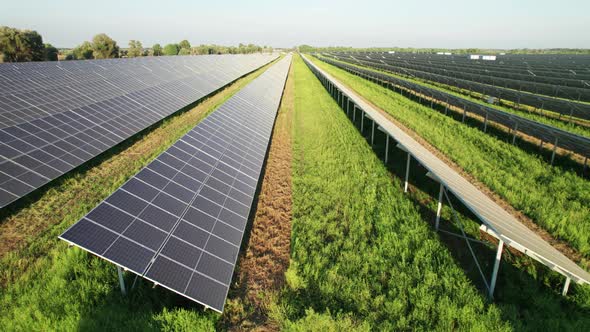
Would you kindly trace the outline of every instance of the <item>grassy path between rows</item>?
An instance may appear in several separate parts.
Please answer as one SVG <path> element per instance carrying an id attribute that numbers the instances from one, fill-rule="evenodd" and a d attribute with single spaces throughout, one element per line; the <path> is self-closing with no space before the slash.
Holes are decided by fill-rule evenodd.
<path id="1" fill-rule="evenodd" d="M 590 287 L 580 286 L 571 286 L 568 297 L 560 296 L 564 281 L 562 276 L 537 263 L 526 256 L 517 255 L 505 250 L 496 290 L 495 303 L 501 311 L 503 319 L 510 322 L 514 330 L 585 330 L 590 324 Z M 433 224 L 438 185 L 424 176 L 425 170 L 415 169 L 411 172 L 409 197 L 419 206 L 423 220 Z M 464 242 L 454 237 L 440 233 L 439 237 L 446 245 L 471 279 L 483 290 L 480 277 Z M 390 162 L 387 166 L 394 176 L 401 182 L 405 174 L 405 155 L 401 150 L 393 149 L 390 153 Z M 475 251 L 488 277 L 491 270 L 496 247 L 492 245 L 475 245 Z M 471 237 L 482 238 L 478 228 L 479 224 L 475 217 L 462 208 L 458 215 Z M 443 227 L 456 233 L 460 230 L 444 221 L 451 220 L 451 210 L 446 204 L 443 208 Z M 379 137 L 374 149 L 378 155 L 383 156 L 384 144 L 380 144 L 384 137 Z M 331 71 L 326 64 L 323 68 Z M 365 127 L 365 136 L 369 135 Z M 374 84 L 364 81 L 368 85 Z"/>
<path id="2" fill-rule="evenodd" d="M 566 171 L 557 167 L 551 167 L 537 156 L 532 155 L 509 143 L 481 133 L 478 129 L 463 125 L 451 118 L 399 95 L 392 91 L 313 58 L 316 64 L 353 89 L 417 134 L 454 162 L 466 172 L 485 185 L 513 207 L 524 214 L 554 237 L 566 242 L 586 260 L 590 257 L 590 182 L 571 171 Z"/>
<path id="3" fill-rule="evenodd" d="M 5 217 L 0 223 L 0 242 L 2 246 L 2 257 L 0 261 L 0 331 L 19 330 L 61 330 L 174 330 L 178 329 L 213 330 L 220 316 L 210 311 L 204 313 L 200 306 L 164 290 L 158 289 L 154 290 L 146 283 L 142 283 L 127 297 L 122 297 L 119 291 L 115 266 L 76 248 L 68 249 L 65 243 L 58 240 L 57 236 L 163 151 L 234 94 L 266 70 L 269 64 L 235 82 L 190 110 L 169 118 L 155 128 L 116 148 L 84 168 L 71 173 L 43 193 L 27 206 Z M 132 275 L 127 275 L 127 282 L 130 286 L 133 281 Z"/>
<path id="4" fill-rule="evenodd" d="M 293 142 L 293 207 L 291 263 L 286 275 L 287 285 L 278 300 L 272 315 L 285 330 L 331 330 L 456 329 L 496 330 L 508 329 L 508 324 L 501 321 L 499 310 L 494 306 L 486 305 L 482 296 L 473 286 L 445 248 L 421 218 L 415 206 L 402 192 L 399 182 L 392 180 L 387 170 L 301 59 L 297 56 L 294 60 L 295 72 L 295 104 Z"/>

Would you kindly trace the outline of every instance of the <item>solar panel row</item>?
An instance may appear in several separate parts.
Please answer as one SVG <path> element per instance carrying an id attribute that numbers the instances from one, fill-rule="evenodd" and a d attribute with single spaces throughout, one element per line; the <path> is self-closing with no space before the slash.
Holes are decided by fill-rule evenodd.
<path id="1" fill-rule="evenodd" d="M 61 238 L 167 288 L 220 312 L 222 312 L 267 149 L 290 63 L 289 55 L 240 91 L 116 191 L 87 215 L 62 234 Z"/>
<path id="2" fill-rule="evenodd" d="M 157 57 L 129 59 L 13 64 L 0 64 L 0 208 L 51 181 L 162 119 L 200 99 L 236 79 L 274 59 L 276 55 Z"/>
<path id="3" fill-rule="evenodd" d="M 371 59 L 361 59 L 346 57 L 340 58 L 340 60 L 350 63 L 357 64 L 393 73 L 452 86 L 485 95 L 492 96 L 505 101 L 510 101 L 519 105 L 528 105 L 540 109 L 552 111 L 560 114 L 564 117 L 576 117 L 582 119 L 590 120 L 590 104 L 587 103 L 558 98 L 522 91 L 477 82 L 422 70 L 412 69 L 412 65 L 399 63 L 394 65 Z"/>
<path id="4" fill-rule="evenodd" d="M 321 60 L 354 74 L 365 78 L 376 79 L 383 82 L 388 82 L 388 88 L 395 89 L 395 86 L 400 86 L 418 92 L 423 95 L 427 95 L 463 110 L 467 113 L 472 114 L 476 114 L 489 121 L 498 123 L 511 129 L 513 133 L 519 132 L 526 135 L 534 137 L 544 142 L 548 142 L 553 144 L 558 143 L 560 148 L 568 150 L 578 154 L 584 157 L 590 157 L 590 139 L 586 137 L 579 135 L 554 127 L 488 106 L 483 105 L 443 91 L 418 84 L 408 80 L 369 69 L 365 69 L 332 60 L 329 58 L 320 57 Z"/>

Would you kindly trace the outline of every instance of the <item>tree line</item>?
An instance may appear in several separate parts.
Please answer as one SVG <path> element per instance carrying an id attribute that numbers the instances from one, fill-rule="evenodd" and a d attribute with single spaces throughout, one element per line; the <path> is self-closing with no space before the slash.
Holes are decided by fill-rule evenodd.
<path id="1" fill-rule="evenodd" d="M 2 54 L 3 61 L 8 62 L 41 61 L 54 61 L 58 60 L 58 49 L 49 44 L 44 44 L 43 41 L 42 36 L 35 31 L 27 30 L 21 30 L 4 26 L 0 26 L 0 54 Z"/>
<path id="2" fill-rule="evenodd" d="M 0 62 L 50 61 L 67 60 L 101 59 L 127 57 L 154 56 L 221 54 L 247 54 L 261 52 L 272 52 L 272 47 L 262 46 L 251 44 L 241 44 L 237 46 L 205 45 L 192 46 L 188 40 L 183 40 L 178 43 L 172 43 L 162 46 L 157 43 L 146 49 L 139 40 L 130 40 L 127 48 L 121 48 L 114 39 L 103 33 L 95 35 L 91 41 L 85 41 L 72 49 L 58 49 L 50 44 L 44 44 L 41 35 L 35 31 L 18 29 L 4 26 L 0 26 Z"/>

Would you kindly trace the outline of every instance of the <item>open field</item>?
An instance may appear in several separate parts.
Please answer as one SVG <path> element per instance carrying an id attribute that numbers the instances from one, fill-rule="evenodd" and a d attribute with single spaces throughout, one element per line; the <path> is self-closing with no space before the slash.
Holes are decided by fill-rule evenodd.
<path id="1" fill-rule="evenodd" d="M 356 90 L 377 106 L 387 112 L 402 124 L 415 132 L 442 153 L 447 156 L 461 168 L 490 189 L 508 203 L 558 239 L 562 239 L 587 259 L 590 250 L 588 232 L 590 216 L 590 186 L 589 182 L 572 172 L 549 166 L 537 156 L 531 155 L 508 143 L 483 134 L 477 129 L 459 125 L 456 121 L 380 86 L 326 64 L 315 62 L 323 68 L 328 70 L 344 83 Z"/>
<path id="2" fill-rule="evenodd" d="M 469 119 L 465 122 L 315 58 L 311 61 L 335 77 L 333 82 L 357 98 L 353 116 L 348 116 L 338 91 L 330 93 L 299 55 L 294 54 L 288 76 L 285 56 L 252 72 L 134 136 L 87 163 L 0 211 L 0 331 L 42 330 L 226 331 L 284 331 L 463 330 L 489 331 L 586 330 L 590 324 L 590 287 L 574 283 L 564 288 L 564 276 L 519 251 L 513 242 L 507 244 L 499 265 L 494 265 L 498 239 L 479 230 L 481 219 L 449 182 L 446 201 L 441 208 L 441 229 L 435 229 L 439 185 L 435 169 L 424 167 L 414 145 L 397 146 L 390 143 L 410 144 L 390 129 L 392 124 L 473 185 L 482 201 L 499 205 L 580 266 L 590 267 L 590 183 L 561 159 L 552 167 L 527 143 L 511 144 L 511 135 L 493 127 L 484 135 Z M 105 229 L 130 243 L 153 251 L 152 265 L 160 256 L 178 265 L 162 274 L 170 280 L 150 278 L 146 268 L 143 273 L 86 247 L 104 238 Z M 128 231 L 131 225 L 116 233 L 137 204 L 154 207 L 174 216 L 175 223 L 156 252 L 148 247 L 155 230 L 163 233 L 168 215 L 158 213 L 153 219 L 137 209 L 132 221 L 150 226 L 137 236 Z M 221 307 L 189 295 L 190 277 L 183 292 L 170 286 L 183 268 L 202 278 L 194 289 L 214 292 L 211 280 L 226 286 Z M 91 240 L 84 245 L 62 234 L 85 222 L 100 228 L 80 233 Z M 235 253 L 235 271 L 224 268 L 234 258 L 208 244 L 211 238 Z M 204 254 L 217 259 L 209 274 L 196 270 Z M 500 265 L 495 292 L 488 298 L 488 276 Z M 122 274 L 127 294 L 122 295 L 114 264 L 131 270 Z M 169 238 L 177 242 L 176 252 L 165 251 Z M 206 241 L 195 245 L 198 232 L 208 232 Z M 166 193 L 172 200 L 156 204 L 156 196 Z M 187 202 L 175 215 L 165 208 Z M 358 116 L 362 106 L 378 119 Z M 189 188 L 197 188 L 190 198 L 179 199 Z M 468 249 L 459 231 L 473 240 Z M 98 215 L 97 203 L 112 213 Z M 116 194 L 123 192 L 132 198 L 117 201 Z M 408 192 L 404 192 L 405 175 L 410 173 Z M 139 259 L 130 249 L 120 254 Z M 152 178 L 138 176 L 147 170 L 153 173 Z M 159 178 L 171 180 L 158 188 Z M 197 166 L 210 170 L 199 174 Z M 251 195 L 247 204 L 239 198 Z"/>

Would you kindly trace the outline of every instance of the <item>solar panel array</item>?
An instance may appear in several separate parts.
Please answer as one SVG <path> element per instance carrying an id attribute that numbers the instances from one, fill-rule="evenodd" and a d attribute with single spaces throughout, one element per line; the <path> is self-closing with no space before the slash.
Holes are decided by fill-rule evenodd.
<path id="1" fill-rule="evenodd" d="M 162 57 L 79 61 L 0 64 L 0 208 L 53 180 L 144 129 L 274 59 L 277 55 L 245 55 Z"/>
<path id="2" fill-rule="evenodd" d="M 466 79 L 449 76 L 450 71 L 444 70 L 438 73 L 418 67 L 406 61 L 394 63 L 388 60 L 378 59 L 373 59 L 365 57 L 352 56 L 345 54 L 340 56 L 326 53 L 326 55 L 351 63 L 356 63 L 373 68 L 411 77 L 444 84 L 486 95 L 493 96 L 500 99 L 510 101 L 519 105 L 526 105 L 541 109 L 552 111 L 560 114 L 565 117 L 576 117 L 581 119 L 590 120 L 590 104 L 571 100 L 558 98 L 522 91 L 504 87 L 485 84 Z M 566 89 L 565 87 L 558 90 L 560 91 Z M 578 94 L 576 98 L 581 98 Z M 500 80 L 500 82 L 509 82 Z"/>
<path id="3" fill-rule="evenodd" d="M 240 91 L 122 186 L 104 201 L 60 236 L 64 240 L 193 300 L 222 312 L 272 131 L 291 60 L 290 54 Z"/>
<path id="4" fill-rule="evenodd" d="M 373 70 L 357 67 L 323 57 L 320 56 L 319 59 L 356 75 L 366 78 L 375 79 L 395 85 L 394 86 L 388 85 L 388 88 L 392 89 L 396 86 L 402 87 L 427 95 L 464 110 L 467 113 L 476 114 L 487 120 L 498 123 L 511 129 L 513 133 L 520 132 L 546 142 L 553 144 L 558 143 L 560 148 L 574 152 L 585 157 L 590 157 L 590 138 L 579 135 L 548 125 L 511 113 L 477 103 L 459 96 L 433 88 L 427 87 L 417 83 Z"/>

